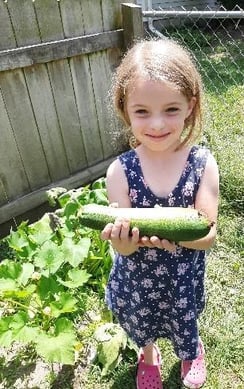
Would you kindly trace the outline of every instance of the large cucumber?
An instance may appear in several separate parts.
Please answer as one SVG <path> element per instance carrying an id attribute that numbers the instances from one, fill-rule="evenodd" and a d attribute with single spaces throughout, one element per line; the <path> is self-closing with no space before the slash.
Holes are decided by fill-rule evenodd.
<path id="1" fill-rule="evenodd" d="M 203 237 L 208 234 L 213 223 L 212 223 L 203 215 L 197 210 L 192 208 L 170 207 L 140 208 L 117 208 L 94 204 L 90 204 L 83 206 L 81 215 L 80 216 L 80 221 L 83 226 L 102 231 L 106 224 L 114 222 L 116 218 L 125 218 L 130 220 L 130 226 L 133 227 L 135 226 L 139 228 L 140 236 L 157 236 L 162 239 L 166 239 L 177 242 L 182 241 L 192 241 Z"/>

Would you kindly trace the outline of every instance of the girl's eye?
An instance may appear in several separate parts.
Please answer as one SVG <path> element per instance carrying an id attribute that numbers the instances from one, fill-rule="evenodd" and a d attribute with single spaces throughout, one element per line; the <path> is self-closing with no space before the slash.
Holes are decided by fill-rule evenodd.
<path id="1" fill-rule="evenodd" d="M 145 109 L 138 109 L 138 111 L 137 109 L 135 113 L 140 115 L 144 115 L 148 113 L 147 112 Z"/>
<path id="2" fill-rule="evenodd" d="M 179 108 L 177 107 L 170 107 L 165 111 L 168 113 L 175 113 L 179 111 Z"/>

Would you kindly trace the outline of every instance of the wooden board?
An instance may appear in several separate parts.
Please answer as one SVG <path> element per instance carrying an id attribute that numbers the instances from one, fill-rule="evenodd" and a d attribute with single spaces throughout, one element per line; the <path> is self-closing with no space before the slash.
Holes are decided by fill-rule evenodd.
<path id="1" fill-rule="evenodd" d="M 97 116 L 93 91 L 93 86 L 90 71 L 90 65 L 87 56 L 76 56 L 70 60 L 70 66 L 74 90 L 76 98 L 76 106 L 78 111 L 80 124 L 83 137 L 83 141 L 87 163 L 90 166 L 95 164 L 103 159 L 103 154 L 100 139 Z M 70 11 L 70 1 L 62 1 L 60 4 L 63 22 L 64 34 L 66 38 L 78 34 L 84 34 L 83 5 L 83 0 L 75 0 L 72 4 L 71 20 L 69 19 Z"/>
<path id="2" fill-rule="evenodd" d="M 0 153 L 0 164 L 1 168 L 0 179 L 0 205 L 5 203 L 14 199 L 16 195 L 16 191 L 15 188 L 18 187 L 18 191 L 20 195 L 26 194 L 30 190 L 28 180 L 22 162 L 14 134 L 12 130 L 11 126 L 2 96 L 0 92 L 0 116 L 1 130 Z"/>
<path id="3" fill-rule="evenodd" d="M 96 113 L 100 133 L 101 143 L 101 147 L 104 159 L 114 154 L 114 147 L 113 142 L 111 142 L 112 123 L 109 108 L 110 103 L 109 96 L 109 92 L 111 85 L 111 81 L 112 75 L 110 66 L 108 60 L 107 51 L 103 51 L 88 55 L 91 74 L 95 104 Z M 84 28 L 85 34 L 95 33 L 104 29 L 103 18 L 103 10 L 101 6 L 101 2 L 97 0 L 93 2 L 96 3 L 96 12 L 94 12 L 93 8 L 88 6 L 89 2 L 88 0 L 82 0 L 82 8 Z"/>
<path id="4" fill-rule="evenodd" d="M 75 37 L 67 39 L 60 39 L 56 41 L 42 43 L 0 51 L 0 71 L 10 70 L 23 67 L 31 66 L 36 64 L 47 63 L 55 60 L 70 58 L 82 54 L 87 54 L 107 49 L 113 47 L 121 48 L 123 44 L 123 31 L 120 29 L 117 30 L 104 32 L 83 36 Z"/>
<path id="5" fill-rule="evenodd" d="M 43 149 L 48 167 L 51 181 L 57 180 L 64 176 L 69 174 L 69 170 L 67 162 L 65 150 L 58 120 L 57 114 L 47 67 L 46 65 L 38 65 L 33 67 L 28 67 L 24 70 L 26 82 L 40 138 L 40 143 Z M 47 13 L 47 8 L 38 9 L 38 24 L 35 16 L 36 12 L 35 7 L 45 3 L 46 0 L 41 2 L 33 3 L 26 0 L 25 8 L 26 14 L 19 18 L 17 17 L 21 11 L 21 4 L 16 2 L 9 7 L 14 30 L 16 31 L 17 43 L 19 47 L 30 43 L 28 38 L 26 43 L 26 33 L 23 33 L 27 22 L 26 15 L 29 16 L 31 22 L 28 25 L 28 34 L 32 35 L 31 41 L 37 43 L 41 42 L 42 38 L 42 27 L 43 13 L 45 12 L 48 26 L 48 16 L 50 12 Z M 58 2 L 52 2 L 51 10 L 55 17 L 56 21 L 54 29 L 57 29 L 59 15 L 55 14 L 55 8 L 58 13 Z M 40 171 L 43 166 L 40 163 Z M 58 35 L 53 33 L 54 38 Z M 20 35 L 19 31 L 23 32 Z"/>
<path id="6" fill-rule="evenodd" d="M 13 34 L 11 23 L 8 12 L 7 3 L 0 1 L 0 38 L 1 36 L 0 43 L 0 50 L 16 48 L 16 43 L 15 38 Z"/>

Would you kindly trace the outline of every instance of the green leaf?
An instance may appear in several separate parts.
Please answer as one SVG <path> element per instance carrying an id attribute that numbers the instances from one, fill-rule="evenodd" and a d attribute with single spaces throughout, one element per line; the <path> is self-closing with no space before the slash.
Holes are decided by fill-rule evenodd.
<path id="1" fill-rule="evenodd" d="M 13 336 L 14 340 L 19 341 L 25 344 L 32 343 L 30 342 L 35 342 L 40 333 L 40 328 L 38 327 L 33 327 L 26 325 L 23 326 L 13 331 Z"/>
<path id="2" fill-rule="evenodd" d="M 94 189 L 105 189 L 106 187 L 106 179 L 103 177 L 100 178 L 96 180 L 92 183 L 91 187 L 92 191 Z"/>
<path id="3" fill-rule="evenodd" d="M 58 334 L 56 336 L 52 336 L 45 334 L 40 334 L 36 340 L 36 349 L 39 355 L 43 357 L 47 361 L 73 365 L 75 361 L 75 345 L 77 341 L 73 327 L 71 330 L 71 324 L 67 325 L 67 320 L 65 327 L 65 323 L 62 319 L 63 322 L 57 321 L 57 330 Z"/>
<path id="4" fill-rule="evenodd" d="M 64 257 L 63 253 L 60 249 L 55 243 L 51 241 L 46 241 L 43 245 L 37 253 L 37 254 L 34 259 L 34 264 L 42 269 L 48 270 L 49 271 L 47 272 L 52 274 L 56 272 L 64 262 Z"/>
<path id="5" fill-rule="evenodd" d="M 127 342 L 127 336 L 123 329 L 117 324 L 111 323 L 106 323 L 103 325 L 98 327 L 94 334 L 94 338 L 99 342 L 97 350 L 98 352 L 98 361 L 103 365 L 102 374 L 104 376 L 111 370 L 116 367 L 120 359 L 120 354 L 121 350 L 125 349 Z"/>
<path id="6" fill-rule="evenodd" d="M 14 262 L 11 260 L 7 259 L 3 261 L 0 266 L 0 277 L 3 278 L 9 278 L 14 280 L 19 277 L 20 274 L 22 270 L 21 264 L 19 263 Z"/>
<path id="7" fill-rule="evenodd" d="M 21 285 L 26 285 L 28 281 L 31 277 L 34 271 L 34 265 L 30 263 L 23 263 L 20 275 L 18 277 L 18 283 Z"/>
<path id="8" fill-rule="evenodd" d="M 69 192 L 65 192 L 67 193 L 62 194 L 58 197 L 58 201 L 61 207 L 64 208 L 66 204 L 70 201 L 71 195 Z"/>
<path id="9" fill-rule="evenodd" d="M 7 330 L 4 332 L 0 332 L 0 345 L 4 347 L 9 348 L 14 340 L 12 335 L 12 331 L 11 330 Z"/>
<path id="10" fill-rule="evenodd" d="M 108 341 L 99 344 L 98 347 L 98 359 L 99 361 L 102 365 L 103 366 L 101 375 L 103 376 L 107 375 L 109 371 L 113 370 L 117 365 L 119 361 L 120 352 L 121 344 L 120 340 L 118 337 L 114 337 Z"/>
<path id="11" fill-rule="evenodd" d="M 108 205 L 109 203 L 106 190 L 104 189 L 95 189 L 90 192 L 90 198 L 91 202 L 92 202 L 103 205 Z"/>
<path id="12" fill-rule="evenodd" d="M 13 231 L 11 232 L 9 238 L 8 237 L 9 246 L 18 252 L 20 252 L 24 249 L 23 248 L 29 245 L 28 239 L 23 231 L 21 231 L 20 226 L 17 231 L 13 232 Z"/>
<path id="13" fill-rule="evenodd" d="M 91 242 L 89 238 L 81 238 L 78 244 L 74 244 L 73 240 L 69 238 L 65 238 L 63 241 L 61 248 L 63 252 L 65 258 L 67 262 L 69 262 L 73 267 L 77 267 L 83 260 L 83 259 L 87 257 L 90 248 Z"/>
<path id="14" fill-rule="evenodd" d="M 16 314 L 12 316 L 12 320 L 9 323 L 9 327 L 12 331 L 12 336 L 13 340 L 22 342 L 23 343 L 28 343 L 35 340 L 38 335 L 40 331 L 37 327 L 32 327 L 27 324 L 29 320 L 28 316 L 26 312 L 21 311 Z"/>
<path id="15" fill-rule="evenodd" d="M 0 281 L 0 292 L 11 291 L 12 291 L 18 288 L 18 287 L 17 283 L 13 280 L 11 279 L 7 279 L 1 278 Z"/>
<path id="16" fill-rule="evenodd" d="M 73 323 L 71 321 L 64 317 L 63 317 L 56 319 L 55 328 L 55 335 L 58 335 L 65 332 L 66 333 L 73 333 L 74 329 Z"/>
<path id="17" fill-rule="evenodd" d="M 53 233 L 49 223 L 50 223 L 49 217 L 47 213 L 40 219 L 40 220 L 33 224 L 32 225 L 30 229 L 30 233 L 28 235 L 29 239 L 34 243 L 39 245 L 43 245 L 42 244 L 50 239 Z"/>
<path id="18" fill-rule="evenodd" d="M 18 289 L 18 285 L 16 283 L 16 287 L 10 290 L 11 289 L 6 290 L 4 293 L 4 297 L 7 298 L 11 298 L 24 299 L 33 294 L 36 288 L 36 285 L 32 284 L 29 285 L 23 289 Z"/>
<path id="19" fill-rule="evenodd" d="M 75 216 L 76 212 L 79 207 L 79 204 L 74 200 L 70 200 L 65 206 L 64 210 L 64 214 L 68 219 L 72 216 Z"/>
<path id="20" fill-rule="evenodd" d="M 0 320 L 0 345 L 4 347 L 9 347 L 13 341 L 12 332 L 12 331 L 9 327 L 10 324 L 12 320 L 12 316 L 6 316 Z"/>
<path id="21" fill-rule="evenodd" d="M 25 325 L 28 320 L 28 317 L 26 313 L 22 311 L 13 315 L 12 318 L 11 322 L 9 324 L 9 328 L 13 329 L 17 329 L 23 327 L 21 326 Z"/>
<path id="22" fill-rule="evenodd" d="M 62 286 L 57 283 L 56 279 L 52 276 L 48 277 L 42 276 L 37 287 L 37 292 L 40 297 L 41 300 L 45 300 L 50 298 L 50 296 L 57 294 L 62 291 Z"/>
<path id="23" fill-rule="evenodd" d="M 59 282 L 63 285 L 69 288 L 77 288 L 85 284 L 91 276 L 91 275 L 86 272 L 86 270 L 82 270 L 75 268 L 77 269 L 71 269 L 68 273 L 68 280 L 66 281 L 59 279 Z"/>
<path id="24" fill-rule="evenodd" d="M 61 315 L 63 313 L 73 312 L 77 310 L 77 309 L 76 305 L 77 301 L 71 294 L 67 293 L 63 293 L 59 295 L 56 301 L 51 303 L 50 305 L 52 314 L 52 316 L 57 317 Z"/>

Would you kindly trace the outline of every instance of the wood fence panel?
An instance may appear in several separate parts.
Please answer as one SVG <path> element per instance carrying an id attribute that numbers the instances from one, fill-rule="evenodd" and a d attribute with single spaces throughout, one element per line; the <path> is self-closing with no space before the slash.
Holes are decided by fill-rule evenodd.
<path id="1" fill-rule="evenodd" d="M 1 33 L 0 46 L 0 50 L 15 48 L 16 47 L 16 43 L 15 38 L 13 34 L 12 27 L 8 12 L 7 3 L 0 1 L 0 19 Z"/>
<path id="2" fill-rule="evenodd" d="M 107 141 L 110 143 L 114 150 L 114 153 L 118 153 L 124 148 L 124 144 L 123 127 L 121 122 L 115 114 L 111 99 L 112 99 L 112 96 L 108 96 L 108 102 L 110 106 L 108 108 L 109 111 L 108 116 L 110 121 L 109 130 L 104 132 L 107 136 Z M 116 5 L 113 0 L 106 0 L 102 1 L 103 23 L 103 27 L 104 31 L 117 28 L 122 25 L 122 21 L 121 2 L 117 2 Z M 107 50 L 107 56 L 109 67 L 109 80 L 111 83 L 113 74 L 121 60 L 123 56 L 124 48 L 123 44 L 121 47 L 117 47 L 113 48 Z M 131 3 L 134 3 L 135 0 L 132 0 Z M 111 84 L 108 85 L 111 87 Z"/>
<path id="3" fill-rule="evenodd" d="M 0 86 L 1 90 L 0 97 L 0 121 L 1 125 L 0 130 L 1 137 L 0 144 L 0 159 L 1 163 L 0 184 L 0 204 L 5 203 L 15 198 L 16 194 L 16 186 L 18 189 L 18 193 L 22 194 L 27 193 L 30 189 L 28 180 L 24 168 L 9 117 L 9 114 L 6 109 L 6 103 L 3 98 L 4 86 L 1 82 L 1 73 L 0 75 Z M 8 9 L 5 2 L 0 2 L 0 26 L 2 26 L 0 44 L 0 50 L 15 48 L 16 46 L 16 41 L 13 32 L 11 22 L 9 18 Z"/>
<path id="4" fill-rule="evenodd" d="M 73 174 L 87 166 L 87 162 L 86 153 L 84 147 L 83 139 L 78 111 L 77 109 L 75 96 L 73 87 L 71 71 L 68 60 L 51 62 L 48 65 L 50 79 L 52 84 L 52 88 L 54 96 L 58 118 L 65 148 L 66 157 L 70 173 Z"/>
<path id="5" fill-rule="evenodd" d="M 64 176 L 68 176 L 69 172 L 64 145 L 61 133 L 51 86 L 48 71 L 47 65 L 41 64 L 30 67 L 26 67 L 24 71 L 27 85 L 40 137 L 41 142 L 45 155 L 48 166 L 49 173 L 52 181 L 60 179 Z M 56 20 L 53 37 L 58 38 L 56 31 L 59 19 L 58 2 L 50 2 L 51 12 L 47 12 L 47 8 L 44 7 L 45 0 L 36 4 L 27 0 L 25 10 L 32 21 L 28 30 L 32 37 L 32 42 L 41 43 L 43 35 L 45 38 L 46 28 L 51 33 L 47 26 L 48 26 Z M 24 46 L 30 43 L 28 38 L 26 39 L 26 34 L 20 34 L 19 31 L 24 31 L 28 20 L 24 17 L 18 18 L 19 6 L 14 3 L 10 10 L 16 35 L 18 46 Z M 48 22 L 49 15 L 51 15 L 52 20 Z M 40 172 L 43 165 L 39 164 Z M 46 16 L 47 23 L 43 23 Z M 30 162 L 33 155 L 29 154 L 30 158 Z M 34 16 L 38 14 L 38 20 Z M 62 26 L 60 20 L 61 32 Z M 31 12 L 35 14 L 30 15 Z M 35 7 L 38 7 L 36 11 Z"/>
<path id="6" fill-rule="evenodd" d="M 69 168 L 69 172 L 72 174 L 87 166 L 87 161 L 82 136 L 78 113 L 77 109 L 70 68 L 68 59 L 57 61 L 52 61 L 47 64 L 49 76 L 51 82 L 60 128 L 65 149 L 63 156 L 65 158 Z M 56 40 L 65 38 L 64 34 L 62 18 L 59 7 L 63 9 L 66 6 L 62 0 L 62 5 L 54 1 L 50 9 L 49 4 L 50 0 L 45 0 L 36 4 L 36 8 L 42 41 Z M 69 15 L 71 9 L 69 1 Z M 48 15 L 46 11 L 47 7 L 49 10 Z M 71 6 L 74 7 L 74 2 L 72 2 Z"/>
<path id="7" fill-rule="evenodd" d="M 103 23 L 104 31 L 107 31 L 116 29 L 121 27 L 122 23 L 121 8 L 121 3 L 123 2 L 117 2 L 113 0 L 103 0 L 101 3 L 103 19 L 102 18 Z M 131 1 L 133 3 L 134 1 L 135 0 Z"/>
<path id="8" fill-rule="evenodd" d="M 17 1 L 15 0 L 8 0 L 6 4 L 11 21 L 14 31 L 14 36 L 16 40 L 16 46 L 36 44 L 40 40 L 36 40 L 36 37 L 39 36 L 38 25 L 37 25 L 35 12 L 32 1 L 26 0 Z"/>
<path id="9" fill-rule="evenodd" d="M 91 76 L 95 101 L 96 114 L 98 121 L 101 141 L 101 145 L 103 153 L 104 160 L 113 154 L 114 147 L 111 141 L 111 115 L 109 115 L 108 100 L 108 96 L 111 80 L 111 69 L 108 58 L 106 50 L 88 55 L 91 72 Z M 97 0 L 96 13 L 93 10 L 89 5 L 89 0 L 83 0 L 82 5 L 84 24 L 84 28 L 85 34 L 95 33 L 104 30 L 103 17 L 101 2 Z"/>
<path id="10" fill-rule="evenodd" d="M 83 136 L 83 140 L 88 166 L 91 166 L 104 159 L 101 147 L 100 136 L 98 126 L 98 122 L 93 91 L 93 87 L 90 72 L 88 57 L 83 55 L 74 57 L 70 60 L 70 64 L 74 89 L 76 98 L 76 102 L 79 115 L 79 121 L 81 125 L 81 129 Z M 64 34 L 68 38 L 77 34 L 84 35 L 83 5 L 83 0 L 75 0 L 72 4 L 72 18 L 66 17 L 66 16 L 70 6 L 68 2 L 60 3 L 63 17 Z"/>
<path id="11" fill-rule="evenodd" d="M 17 186 L 20 193 L 25 193 L 29 191 L 29 184 L 23 166 L 19 152 L 7 113 L 5 109 L 5 105 L 1 93 L 0 96 L 0 112 L 1 134 L 0 146 L 1 166 L 1 172 L 8 172 L 8 175 L 4 174 L 0 174 L 0 203 L 5 203 L 3 202 L 9 201 L 15 198 L 16 194 L 16 188 Z"/>
<path id="12" fill-rule="evenodd" d="M 113 72 L 120 60 L 124 49 L 121 10 L 121 1 L 117 0 L 36 0 L 0 1 L 0 136 L 0 224 L 28 211 L 46 201 L 45 191 L 52 186 L 78 187 L 104 174 L 108 165 L 118 152 L 114 146 L 115 133 L 119 133 L 119 122 L 110 114 L 108 93 Z"/>
<path id="13" fill-rule="evenodd" d="M 26 81 L 26 77 L 23 70 L 14 70 L 0 73 L 0 84 L 7 112 L 18 147 L 23 167 L 27 175 L 30 187 L 29 190 L 33 190 L 41 185 L 45 185 L 50 182 L 50 177 L 43 149 L 40 145 L 40 138 L 34 114 Z M 16 45 L 20 45 L 22 39 L 25 39 L 25 35 L 20 28 L 21 24 L 24 31 L 28 30 L 27 38 L 28 43 L 34 43 L 33 36 L 39 31 L 36 27 L 35 15 L 32 3 L 24 0 L 21 4 L 25 6 L 24 16 L 28 19 L 24 19 L 21 10 L 20 3 L 10 0 L 6 5 L 8 8 L 8 18 L 11 17 L 12 33 L 12 37 L 8 36 L 6 40 L 15 41 Z M 20 187 L 18 190 L 18 196 L 24 194 Z M 4 41 L 5 37 L 1 35 L 1 39 Z M 22 25 L 28 25 L 26 29 Z M 10 161 L 12 156 L 9 154 Z M 5 172 L 9 175 L 8 171 Z"/>
<path id="14" fill-rule="evenodd" d="M 50 76 L 51 74 L 55 99 L 63 136 L 68 161 L 71 173 L 77 172 L 84 168 L 88 165 L 87 158 L 82 131 L 81 120 L 78 109 L 74 88 L 74 80 L 75 72 L 71 70 L 76 67 L 75 63 L 77 62 L 77 68 L 81 61 L 80 56 L 68 60 L 58 61 L 49 64 Z M 71 5 L 70 0 L 63 0 L 60 4 L 60 8 L 63 30 L 64 38 L 69 38 L 83 35 L 82 15 L 81 13 L 80 0 L 74 0 Z M 86 100 L 85 90 L 83 99 Z"/>
<path id="15" fill-rule="evenodd" d="M 0 85 L 13 132 L 14 132 L 23 165 L 27 175 L 30 186 L 29 190 L 33 190 L 38 187 L 50 183 L 50 179 L 45 156 L 40 142 L 40 138 L 32 108 L 27 87 L 26 86 L 25 76 L 21 70 L 14 70 L 10 72 L 0 72 Z M 16 187 L 18 195 L 22 195 L 24 193 L 20 189 Z M 11 164 L 11 154 L 9 154 L 9 159 Z M 8 169 L 6 172 L 7 176 L 9 175 Z"/>

